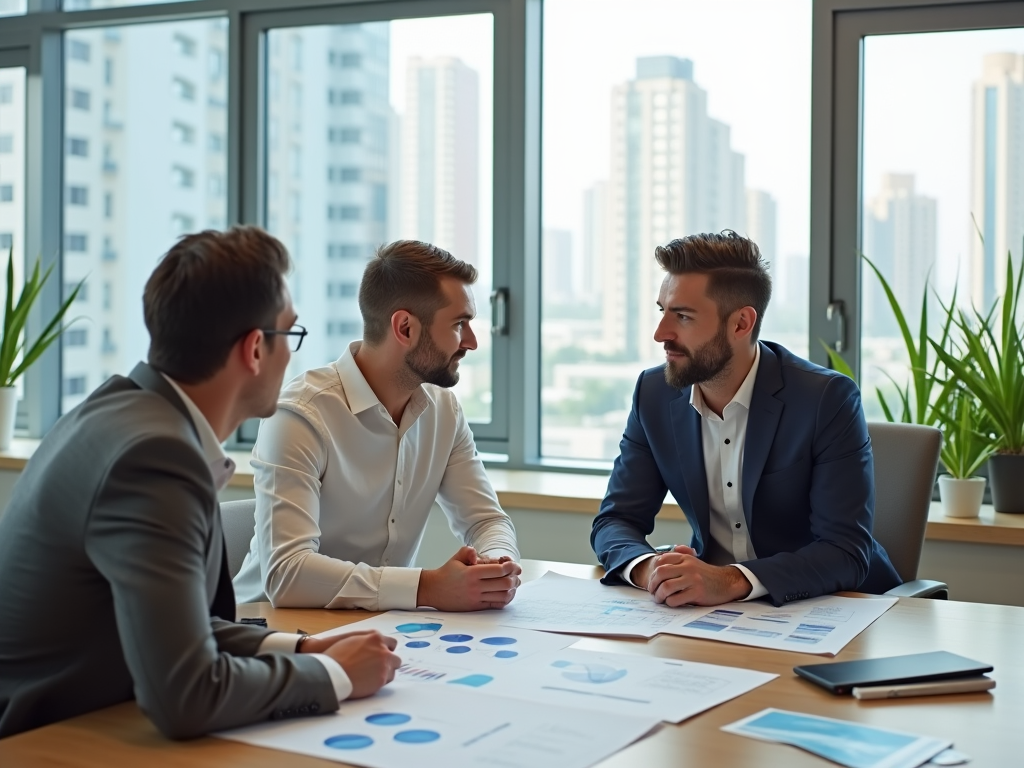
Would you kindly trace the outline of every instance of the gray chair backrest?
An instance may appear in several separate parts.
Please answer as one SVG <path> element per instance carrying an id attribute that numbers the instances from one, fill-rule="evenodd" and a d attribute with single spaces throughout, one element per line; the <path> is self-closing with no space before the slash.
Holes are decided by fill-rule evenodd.
<path id="1" fill-rule="evenodd" d="M 224 502 L 220 504 L 220 509 L 227 553 L 229 571 L 232 578 L 239 572 L 246 554 L 249 550 L 255 527 L 255 499 L 246 499 L 236 501 Z"/>
<path id="2" fill-rule="evenodd" d="M 942 434 L 939 429 L 922 425 L 869 422 L 868 427 L 874 458 L 875 498 L 874 537 L 885 549 L 895 569 L 904 581 L 916 579 L 940 454 Z"/>

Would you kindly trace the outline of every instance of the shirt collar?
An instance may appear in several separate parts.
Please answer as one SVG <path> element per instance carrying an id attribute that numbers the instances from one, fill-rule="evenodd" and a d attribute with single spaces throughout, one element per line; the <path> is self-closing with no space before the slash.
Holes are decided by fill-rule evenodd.
<path id="1" fill-rule="evenodd" d="M 205 416 L 202 412 L 174 380 L 161 372 L 161 374 L 172 387 L 185 405 L 193 421 L 200 440 L 200 444 L 205 458 L 211 470 L 217 490 L 222 490 L 235 471 L 235 462 L 226 455 L 220 442 Z"/>
<path id="2" fill-rule="evenodd" d="M 723 414 L 732 404 L 738 404 L 749 410 L 760 360 L 760 343 L 757 341 L 755 349 L 755 358 L 749 371 L 738 390 L 728 404 L 723 409 Z M 707 409 L 699 386 L 694 384 L 691 388 L 690 405 L 704 417 L 707 417 Z"/>
<path id="3" fill-rule="evenodd" d="M 343 355 L 335 363 L 351 412 L 357 414 L 372 408 L 379 408 L 382 413 L 387 414 L 386 410 L 358 367 L 355 358 L 363 342 L 358 340 L 350 343 Z M 410 416 L 417 416 L 427 407 L 427 399 L 424 393 L 424 388 L 421 384 L 414 392 L 409 402 Z"/>

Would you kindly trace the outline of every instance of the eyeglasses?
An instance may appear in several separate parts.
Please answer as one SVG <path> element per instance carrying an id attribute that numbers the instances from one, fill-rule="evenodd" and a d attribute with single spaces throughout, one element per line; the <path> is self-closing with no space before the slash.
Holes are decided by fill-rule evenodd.
<path id="1" fill-rule="evenodd" d="M 265 335 L 279 335 L 288 337 L 288 343 L 290 351 L 297 352 L 301 347 L 302 343 L 308 332 L 304 326 L 296 324 L 289 330 L 265 329 L 261 329 Z"/>

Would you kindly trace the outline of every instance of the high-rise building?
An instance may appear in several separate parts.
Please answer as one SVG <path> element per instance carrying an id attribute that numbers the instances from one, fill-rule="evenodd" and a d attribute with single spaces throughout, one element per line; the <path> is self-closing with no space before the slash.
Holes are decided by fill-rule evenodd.
<path id="1" fill-rule="evenodd" d="M 600 181 L 584 191 L 583 220 L 583 245 L 579 265 L 577 285 L 579 295 L 585 303 L 594 304 L 600 301 L 603 291 L 602 278 L 607 256 L 608 231 L 609 227 L 608 212 L 608 182 Z"/>
<path id="2" fill-rule="evenodd" d="M 543 233 L 542 266 L 542 287 L 544 303 L 548 305 L 569 304 L 576 298 L 573 282 L 574 271 L 573 266 L 573 251 L 572 234 L 569 230 L 545 228 Z"/>
<path id="3" fill-rule="evenodd" d="M 746 236 L 757 244 L 763 258 L 769 262 L 772 276 L 774 280 L 779 280 L 780 266 L 776 263 L 777 257 L 777 206 L 774 197 L 764 190 L 746 189 Z"/>
<path id="4" fill-rule="evenodd" d="M 26 76 L 24 68 L 2 68 L 0 72 L 0 256 L 5 270 L 8 254 L 13 250 L 16 267 L 23 263 L 25 226 L 25 96 Z"/>
<path id="5" fill-rule="evenodd" d="M 406 108 L 401 120 L 402 148 L 401 235 L 433 243 L 452 252 L 456 257 L 479 266 L 479 78 L 477 72 L 455 57 L 422 58 L 413 57 L 408 60 L 406 79 Z"/>
<path id="6" fill-rule="evenodd" d="M 640 359 L 655 358 L 660 348 L 651 340 L 658 318 L 654 305 L 663 276 L 652 257 L 656 246 L 690 233 L 746 228 L 744 157 L 731 148 L 730 127 L 708 116 L 706 92 L 694 82 L 692 61 L 669 56 L 638 58 L 636 78 L 613 88 L 611 115 L 611 175 L 608 194 L 610 229 L 604 273 L 603 322 L 606 347 Z"/>
<path id="7" fill-rule="evenodd" d="M 915 193 L 915 177 L 911 174 L 884 174 L 879 194 L 868 202 L 865 212 L 863 243 L 864 254 L 877 266 L 886 279 L 912 327 L 919 321 L 921 301 L 930 272 L 936 263 L 937 245 L 936 199 Z M 864 275 L 862 310 L 862 326 L 866 335 L 881 336 L 894 336 L 900 333 L 885 293 L 874 273 L 866 269 Z"/>
<path id="8" fill-rule="evenodd" d="M 972 119 L 971 211 L 982 238 L 972 229 L 970 246 L 971 260 L 971 297 L 978 309 L 987 310 L 1005 288 L 1006 262 L 1008 251 L 1020 255 L 1024 233 L 1024 55 L 1012 53 L 997 53 L 984 56 L 982 77 L 973 86 Z"/>

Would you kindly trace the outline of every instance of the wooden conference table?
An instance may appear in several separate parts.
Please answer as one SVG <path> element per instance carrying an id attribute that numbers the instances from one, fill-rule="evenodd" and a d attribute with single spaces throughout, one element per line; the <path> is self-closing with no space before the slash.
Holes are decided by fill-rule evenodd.
<path id="1" fill-rule="evenodd" d="M 751 668 L 780 675 L 770 683 L 678 725 L 667 725 L 603 762 L 601 766 L 656 768 L 683 765 L 820 767 L 832 764 L 788 746 L 760 742 L 721 732 L 719 727 L 771 706 L 953 739 L 955 748 L 973 757 L 972 766 L 1013 765 L 1024 759 L 1024 608 L 972 603 L 903 599 L 845 648 L 836 661 L 947 649 L 994 665 L 997 688 L 992 692 L 867 702 L 832 695 L 793 675 L 792 666 L 829 660 L 822 657 L 661 635 L 649 641 L 583 638 L 581 648 L 632 653 Z M 210 738 L 178 743 L 163 738 L 133 703 L 126 703 L 5 739 L 0 741 L 0 767 L 9 768 L 55 766 L 128 766 L 197 768 L 338 766 L 337 763 Z M 367 613 L 272 608 L 267 602 L 240 606 L 239 616 L 265 616 L 271 628 L 290 632 L 298 628 L 314 633 L 367 617 Z M 601 572 L 594 567 L 541 561 L 524 561 L 524 577 L 535 578 L 550 570 L 577 577 L 597 578 Z"/>

